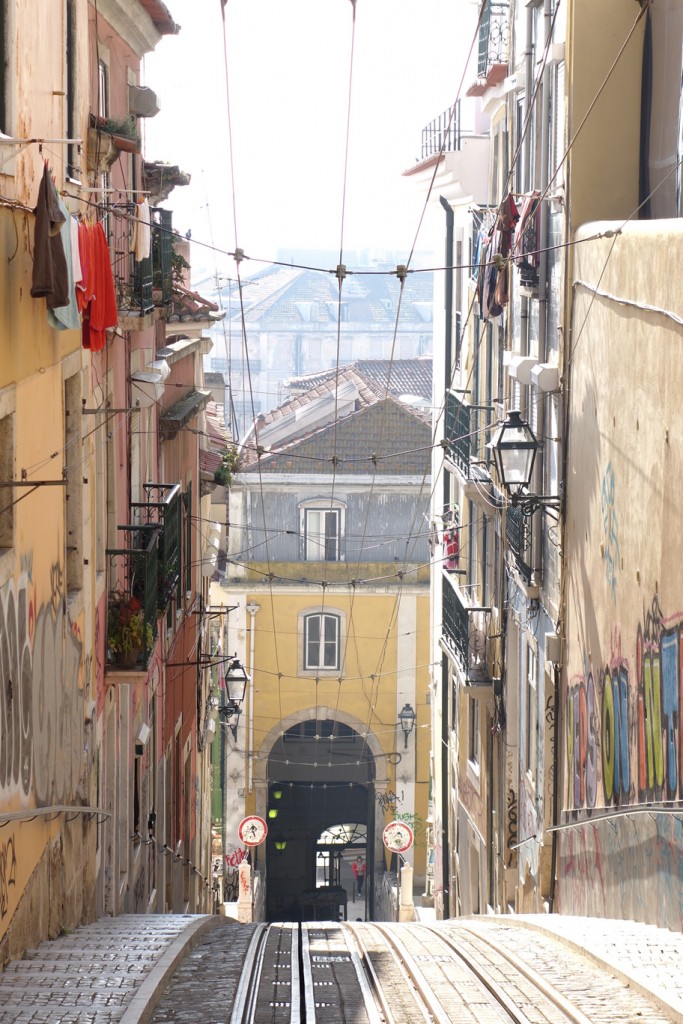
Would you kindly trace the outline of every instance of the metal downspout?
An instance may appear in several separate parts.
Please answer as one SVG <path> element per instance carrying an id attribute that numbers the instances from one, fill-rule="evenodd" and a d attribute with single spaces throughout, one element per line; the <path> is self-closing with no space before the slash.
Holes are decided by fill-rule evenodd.
<path id="1" fill-rule="evenodd" d="M 453 368 L 452 362 L 453 348 L 453 270 L 454 248 L 454 213 L 450 205 L 444 197 L 440 196 L 439 201 L 446 213 L 446 235 L 444 279 L 445 283 L 445 341 L 444 364 L 445 368 L 444 381 L 444 405 L 447 400 L 447 393 L 452 386 Z M 447 475 L 444 469 L 442 482 L 443 486 L 442 512 L 450 500 L 450 492 Z"/>
<path id="2" fill-rule="evenodd" d="M 547 361 L 547 353 L 548 289 L 547 285 L 548 263 L 547 253 L 548 239 L 548 203 L 545 198 L 540 204 L 539 217 L 539 281 L 538 354 L 540 364 Z M 541 167 L 540 188 L 542 196 L 548 188 L 548 177 L 550 116 L 549 112 L 550 98 L 550 70 L 547 60 L 543 70 L 541 93 Z M 552 0 L 544 0 L 544 38 L 543 43 L 544 53 L 549 44 L 552 27 Z M 536 460 L 533 487 L 535 493 L 543 493 L 545 458 Z M 542 537 L 540 528 L 534 531 L 533 540 L 533 566 L 540 570 L 542 553 Z M 543 398 L 538 404 L 535 434 L 543 438 L 545 426 L 545 406 Z M 542 513 L 535 513 L 539 520 Z"/>
<path id="3" fill-rule="evenodd" d="M 450 773 L 449 718 L 449 711 L 450 707 L 449 694 L 450 687 L 447 656 L 443 654 L 442 659 L 441 686 L 441 736 L 442 745 L 441 768 L 441 808 L 442 830 L 442 876 L 441 881 L 444 919 L 450 917 L 450 822 L 449 777 Z"/>

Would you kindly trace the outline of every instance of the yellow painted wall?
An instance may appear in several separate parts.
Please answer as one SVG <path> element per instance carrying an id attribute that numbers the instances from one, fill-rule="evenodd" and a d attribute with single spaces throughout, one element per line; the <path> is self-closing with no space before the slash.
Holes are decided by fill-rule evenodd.
<path id="1" fill-rule="evenodd" d="M 267 759 L 274 737 L 280 736 L 285 720 L 301 721 L 316 717 L 316 707 L 339 714 L 341 720 L 372 737 L 377 747 L 376 770 L 386 797 L 375 809 L 382 826 L 402 815 L 406 788 L 401 778 L 408 764 L 411 783 L 415 781 L 415 807 L 405 816 L 415 831 L 415 874 L 423 877 L 425 869 L 429 784 L 430 720 L 428 701 L 430 644 L 429 639 L 429 599 L 426 588 L 417 595 L 415 651 L 415 692 L 411 702 L 417 714 L 416 726 L 405 751 L 403 735 L 397 723 L 396 673 L 399 666 L 397 658 L 397 634 L 395 622 L 398 592 L 349 595 L 347 588 L 343 592 L 327 591 L 323 606 L 320 589 L 307 593 L 286 591 L 283 587 L 270 595 L 255 592 L 247 595 L 247 601 L 256 600 L 261 607 L 255 619 L 254 686 L 254 726 L 253 749 L 257 758 Z M 300 614 L 324 608 L 346 617 L 344 655 L 341 672 L 331 674 L 303 672 L 301 665 L 302 637 Z M 405 766 L 392 764 L 380 754 L 397 752 L 407 759 Z M 245 801 L 246 813 L 258 812 L 256 788 Z"/>
<path id="2" fill-rule="evenodd" d="M 574 338 L 567 501 L 567 583 L 566 658 L 561 699 L 560 796 L 563 822 L 584 820 L 590 815 L 670 801 L 677 808 L 683 807 L 681 727 L 680 723 L 683 634 L 683 588 L 681 581 L 680 481 L 683 474 L 683 409 L 680 399 L 683 389 L 683 303 L 675 269 L 683 252 L 683 224 L 678 220 L 631 223 L 617 239 L 586 242 L 577 247 L 573 332 Z M 625 916 L 679 929 L 680 817 L 645 815 L 578 830 L 561 838 L 558 884 L 561 911 Z M 620 885 L 616 888 L 594 866 L 613 857 L 619 864 Z M 610 226 L 588 224 L 579 238 Z"/>
<path id="3" fill-rule="evenodd" d="M 620 0 L 574 0 L 571 9 L 567 49 L 567 76 L 570 155 L 568 159 L 570 189 L 568 195 L 570 222 L 572 228 L 599 217 L 607 219 L 625 218 L 633 214 L 638 204 L 638 180 L 641 73 L 644 18 L 640 20 L 623 52 L 618 56 L 639 14 L 637 5 L 624 3 Z M 556 182 L 567 181 L 566 169 L 557 176 Z"/>

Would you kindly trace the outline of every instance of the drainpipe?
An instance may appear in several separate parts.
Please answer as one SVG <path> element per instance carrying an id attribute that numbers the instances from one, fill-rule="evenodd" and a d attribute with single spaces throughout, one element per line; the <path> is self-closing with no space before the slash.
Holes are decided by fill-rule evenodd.
<path id="1" fill-rule="evenodd" d="M 529 122 L 534 82 L 533 44 L 533 8 L 528 5 L 526 13 L 526 47 L 524 55 L 525 83 L 525 100 L 524 121 Z M 529 353 L 529 300 L 527 296 L 520 296 L 520 353 L 527 357 Z M 531 158 L 531 133 L 528 129 L 524 135 L 522 146 L 522 158 L 524 178 L 522 185 L 523 192 L 529 190 L 532 182 L 530 162 Z M 529 410 L 523 410 L 527 415 Z"/>
<path id="2" fill-rule="evenodd" d="M 450 205 L 444 197 L 440 196 L 439 201 L 446 213 L 446 241 L 445 264 L 445 355 L 446 375 L 445 388 L 448 389 L 452 383 L 452 323 L 453 289 L 454 232 L 454 213 Z"/>
<path id="3" fill-rule="evenodd" d="M 553 783 L 553 797 L 552 822 L 555 827 L 559 824 L 559 767 L 560 705 L 560 671 L 559 666 L 555 665 L 553 670 L 554 680 L 554 694 L 555 708 L 553 730 L 553 740 L 555 755 L 555 761 Z M 552 833 L 550 889 L 548 902 L 550 914 L 554 913 L 557 861 L 557 853 L 559 834 L 556 828 Z"/>
<path id="4" fill-rule="evenodd" d="M 454 249 L 454 213 L 450 205 L 444 197 L 440 196 L 439 201 L 446 213 L 446 242 L 444 279 L 445 283 L 445 347 L 444 362 L 445 368 L 444 391 L 444 402 L 447 402 L 447 394 L 453 382 L 452 355 L 453 301 L 453 273 Z M 443 491 L 442 510 L 445 509 L 450 500 L 447 472 L 443 471 Z"/>
<path id="5" fill-rule="evenodd" d="M 250 616 L 250 645 L 248 670 L 249 678 L 249 711 L 248 734 L 248 791 L 250 795 L 253 790 L 253 748 L 254 726 L 254 660 L 255 638 L 255 616 L 261 608 L 253 599 L 245 607 Z"/>
<path id="6" fill-rule="evenodd" d="M 441 882 L 442 888 L 443 916 L 445 920 L 450 916 L 450 885 L 451 881 L 449 873 L 450 863 L 450 778 L 449 717 L 450 704 L 449 695 L 450 686 L 448 668 L 448 658 L 443 654 L 442 659 L 441 686 L 441 737 L 442 741 L 441 752 L 441 805 L 442 843 L 442 875 Z"/>
<path id="7" fill-rule="evenodd" d="M 545 198 L 540 204 L 539 217 L 539 319 L 538 327 L 539 337 L 539 362 L 543 363 L 547 361 L 547 338 L 548 292 L 547 282 L 548 264 L 547 252 L 548 240 L 548 202 Z M 547 61 L 544 66 L 541 89 L 541 169 L 540 190 L 543 195 L 548 187 L 548 174 L 550 121 L 549 104 L 551 92 L 550 87 L 550 68 Z M 544 50 L 549 44 L 552 27 L 552 0 L 544 0 Z M 534 493 L 543 493 L 542 484 L 544 477 L 544 460 L 538 460 L 535 470 Z M 534 531 L 533 552 L 533 563 L 537 568 L 541 563 L 541 530 Z M 543 399 L 538 406 L 538 410 L 536 436 L 544 437 L 545 419 L 545 407 Z"/>

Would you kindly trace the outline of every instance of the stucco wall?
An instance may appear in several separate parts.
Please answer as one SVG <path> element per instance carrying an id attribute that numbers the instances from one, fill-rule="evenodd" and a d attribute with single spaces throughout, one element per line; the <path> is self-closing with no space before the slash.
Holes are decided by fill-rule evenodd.
<path id="1" fill-rule="evenodd" d="M 683 225 L 679 220 L 629 224 L 618 237 L 592 242 L 580 241 L 612 224 L 588 225 L 578 236 L 571 342 L 571 382 L 567 495 L 567 568 L 566 647 L 560 726 L 560 764 L 562 823 L 585 820 L 603 812 L 669 803 L 668 807 L 683 810 L 681 707 L 683 699 L 683 588 L 681 584 L 680 478 L 683 467 L 683 366 L 681 362 L 683 299 L 675 270 L 683 253 Z M 624 817 L 563 833 L 561 838 L 558 886 L 559 909 L 576 913 L 637 916 L 677 929 L 683 925 L 683 909 L 676 880 L 683 871 L 682 819 L 660 814 Z M 601 865 L 618 849 L 620 885 L 611 885 Z M 664 892 L 672 884 L 679 895 L 670 900 Z"/>

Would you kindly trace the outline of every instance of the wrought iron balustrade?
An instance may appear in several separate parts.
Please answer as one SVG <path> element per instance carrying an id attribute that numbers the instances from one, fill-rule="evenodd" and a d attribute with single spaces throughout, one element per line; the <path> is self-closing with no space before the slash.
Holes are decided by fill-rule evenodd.
<path id="1" fill-rule="evenodd" d="M 461 150 L 461 136 L 460 100 L 430 122 L 422 129 L 421 138 L 421 159 L 425 159 L 434 154 L 445 152 L 455 152 Z"/>
<path id="2" fill-rule="evenodd" d="M 442 638 L 445 645 L 455 657 L 464 675 L 467 685 L 487 685 L 493 683 L 492 674 L 489 667 L 489 643 L 491 635 L 492 614 L 490 607 L 468 606 L 450 578 L 444 577 L 442 583 Z"/>
<path id="3" fill-rule="evenodd" d="M 116 670 L 143 670 L 147 668 L 156 639 L 157 629 L 157 597 L 159 533 L 156 528 L 121 527 L 124 547 L 106 550 L 108 566 L 108 611 L 106 644 L 107 666 Z"/>
<path id="4" fill-rule="evenodd" d="M 170 300 L 172 287 L 172 258 L 173 254 L 172 211 L 154 208 L 150 212 L 151 245 L 149 257 L 137 261 L 130 249 L 130 243 L 133 233 L 136 203 L 112 203 L 106 208 L 108 229 L 117 304 L 120 311 L 126 316 L 143 316 L 151 312 L 156 304 L 165 304 Z"/>
<path id="5" fill-rule="evenodd" d="M 477 71 L 479 79 L 485 79 L 494 65 L 504 65 L 508 63 L 509 51 L 509 0 L 484 0 L 480 23 L 478 46 L 478 64 Z"/>
<path id="6" fill-rule="evenodd" d="M 488 462 L 486 446 L 489 436 L 489 427 L 493 424 L 494 409 L 490 406 L 469 405 L 461 400 L 456 393 L 448 391 L 446 399 L 445 424 L 445 439 L 448 445 L 448 453 L 450 458 L 462 474 L 468 480 L 472 478 L 474 463 Z M 477 478 L 481 478 L 481 473 L 477 473 Z"/>
<path id="7" fill-rule="evenodd" d="M 144 527 L 157 527 L 159 532 L 157 590 L 157 611 L 164 611 L 173 597 L 180 599 L 181 583 L 182 533 L 183 527 L 182 504 L 182 493 L 179 484 L 148 483 L 144 485 L 146 501 L 130 504 L 134 514 Z"/>
<path id="8" fill-rule="evenodd" d="M 505 529 L 507 546 L 513 555 L 518 569 L 522 576 L 528 583 L 532 580 L 532 520 L 530 516 L 525 516 L 521 508 L 511 505 L 507 508 Z"/>

